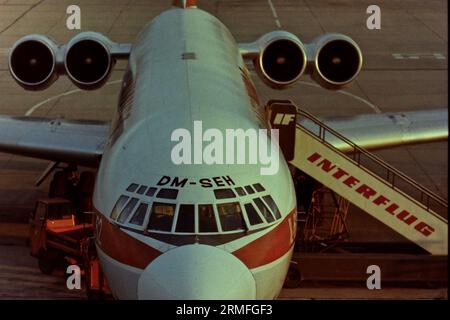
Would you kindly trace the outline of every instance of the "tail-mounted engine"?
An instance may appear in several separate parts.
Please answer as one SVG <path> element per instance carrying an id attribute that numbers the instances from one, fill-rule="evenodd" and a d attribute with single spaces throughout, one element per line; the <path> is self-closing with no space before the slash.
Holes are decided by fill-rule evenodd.
<path id="1" fill-rule="evenodd" d="M 74 37 L 65 45 L 59 45 L 48 37 L 40 35 L 29 35 L 17 41 L 12 48 L 9 58 L 9 68 L 14 79 L 23 87 L 28 90 L 42 90 L 50 86 L 61 75 L 66 74 L 77 87 L 87 90 L 92 90 L 101 87 L 108 79 L 115 63 L 116 59 L 127 58 L 131 49 L 131 45 L 114 43 L 102 34 L 93 32 L 83 32 Z"/>

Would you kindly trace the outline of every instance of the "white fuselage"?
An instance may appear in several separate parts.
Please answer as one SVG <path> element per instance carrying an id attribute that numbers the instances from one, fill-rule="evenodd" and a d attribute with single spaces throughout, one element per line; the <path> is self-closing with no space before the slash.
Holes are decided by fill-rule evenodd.
<path id="1" fill-rule="evenodd" d="M 175 164 L 170 154 L 176 142 L 170 140 L 174 130 L 183 128 L 193 132 L 194 121 L 202 121 L 203 131 L 214 128 L 224 133 L 226 129 L 267 129 L 266 121 L 236 44 L 227 28 L 213 16 L 198 9 L 172 8 L 162 13 L 144 28 L 133 47 L 109 143 L 105 150 L 99 170 L 94 195 L 94 205 L 98 213 L 96 229 L 98 253 L 111 290 L 116 297 L 126 299 L 273 299 L 279 294 L 288 268 L 293 247 L 296 224 L 295 195 L 289 170 L 283 155 L 279 155 L 279 169 L 275 175 L 261 175 L 261 164 Z M 245 229 L 227 230 L 222 215 L 231 208 L 241 211 L 245 224 Z M 268 195 L 275 201 L 281 215 L 273 221 L 265 220 L 263 214 L 254 201 L 257 196 L 269 208 Z M 200 205 L 209 205 L 213 212 L 217 230 L 205 229 L 200 214 Z M 192 227 L 181 228 L 181 208 L 193 208 Z M 251 203 L 257 210 L 263 222 L 252 225 L 245 205 Z M 155 230 L 149 230 L 148 223 L 155 223 L 150 217 L 155 209 L 165 221 Z M 215 197 L 215 189 L 233 189 L 236 197 L 219 199 Z M 156 197 L 163 187 L 176 192 L 177 196 Z M 236 187 L 253 186 L 254 193 L 237 194 Z M 132 212 L 126 220 L 117 220 L 126 204 Z M 140 204 L 143 209 L 141 223 L 132 223 Z M 255 190 L 254 184 L 262 185 L 264 190 Z M 155 194 L 150 195 L 149 188 L 156 188 Z M 135 197 L 135 206 L 127 204 Z M 122 196 L 122 203 L 115 205 Z M 164 206 L 157 209 L 155 203 Z"/>

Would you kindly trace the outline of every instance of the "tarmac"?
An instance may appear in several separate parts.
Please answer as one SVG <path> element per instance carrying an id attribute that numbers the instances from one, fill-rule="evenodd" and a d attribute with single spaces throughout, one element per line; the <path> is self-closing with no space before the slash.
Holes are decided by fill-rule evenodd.
<path id="1" fill-rule="evenodd" d="M 364 55 L 363 69 L 351 87 L 342 91 L 332 92 L 319 87 L 306 76 L 294 87 L 280 91 L 270 89 L 252 72 L 254 80 L 262 101 L 279 98 L 292 100 L 299 106 L 317 116 L 350 116 L 369 113 L 408 111 L 448 107 L 448 65 L 447 2 L 443 0 L 398 0 L 381 3 L 381 30 L 370 30 L 366 27 L 367 9 L 372 1 L 340 0 L 262 0 L 230 1 L 200 1 L 200 7 L 216 16 L 228 27 L 238 42 L 253 41 L 266 32 L 282 28 L 294 33 L 305 43 L 326 32 L 340 32 L 349 35 L 360 45 Z M 125 66 L 124 62 L 118 63 L 107 85 L 96 91 L 80 91 L 64 76 L 46 91 L 26 92 L 14 82 L 8 71 L 8 50 L 16 40 L 27 34 L 38 33 L 49 35 L 62 44 L 80 31 L 91 30 L 101 32 L 117 42 L 132 42 L 142 27 L 170 4 L 170 0 L 134 1 L 76 0 L 81 9 L 81 30 L 68 30 L 66 26 L 66 8 L 75 2 L 70 0 L 0 0 L 0 114 L 21 116 L 25 115 L 82 119 L 110 120 L 116 107 L 118 91 Z M 46 196 L 49 180 L 38 187 L 33 186 L 49 162 L 0 153 L 0 239 L 26 235 L 26 222 L 37 198 Z M 444 198 L 448 199 L 448 142 L 438 142 L 412 146 L 406 146 L 375 152 L 380 157 L 424 186 Z M 353 209 L 347 225 L 354 241 L 402 242 L 406 240 L 359 210 Z M 14 261 L 11 249 L 26 257 L 26 249 L 20 241 L 18 245 L 10 246 L 0 245 L 0 298 L 25 297 L 19 292 L 26 292 L 22 286 L 9 292 L 4 284 L 9 280 L 11 268 L 20 268 L 20 262 Z M 303 294 L 287 290 L 283 291 L 281 298 L 327 298 L 334 290 L 319 290 Z M 64 297 L 26 280 L 32 290 L 28 298 Z M 392 294 L 396 299 L 404 297 L 434 299 L 436 295 L 422 294 L 409 296 L 407 291 Z M 29 256 L 24 265 L 36 271 L 36 261 Z M 347 294 L 334 293 L 338 297 L 347 297 Z M 371 292 L 369 298 L 378 297 Z"/>
<path id="2" fill-rule="evenodd" d="M 43 275 L 38 268 L 37 259 L 29 255 L 29 248 L 25 244 L 28 233 L 28 228 L 16 228 L 15 232 L 7 231 L 7 227 L 1 226 L 0 231 L 0 285 L 0 300 L 87 300 L 84 288 L 69 290 L 66 285 L 63 271 L 56 271 L 51 275 Z M 348 284 L 310 281 L 301 283 L 300 287 L 291 289 L 285 288 L 280 293 L 279 300 L 397 300 L 448 300 L 448 288 L 437 287 L 398 287 L 390 285 L 377 290 L 368 290 L 364 281 Z"/>

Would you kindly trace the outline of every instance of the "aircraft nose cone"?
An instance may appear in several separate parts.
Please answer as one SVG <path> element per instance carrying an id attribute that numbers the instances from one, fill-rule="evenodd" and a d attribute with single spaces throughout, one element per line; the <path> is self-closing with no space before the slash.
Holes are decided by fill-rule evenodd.
<path id="1" fill-rule="evenodd" d="M 160 256 L 148 265 L 141 275 L 138 282 L 138 299 L 147 299 L 200 300 L 256 299 L 256 285 L 253 276 L 249 270 L 238 258 L 223 250 L 211 246 L 195 244 L 176 248 Z"/>

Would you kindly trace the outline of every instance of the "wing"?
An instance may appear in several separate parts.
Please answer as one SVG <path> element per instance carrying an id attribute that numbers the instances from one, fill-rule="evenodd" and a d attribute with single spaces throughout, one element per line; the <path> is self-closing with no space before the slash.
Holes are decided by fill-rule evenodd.
<path id="1" fill-rule="evenodd" d="M 8 153 L 50 160 L 58 162 L 70 162 L 93 167 L 97 167 L 99 163 L 108 138 L 110 127 L 108 122 L 77 120 L 70 120 L 22 117 L 14 117 L 0 116 L 0 152 Z M 341 118 L 327 118 L 321 119 L 324 123 L 355 143 L 366 149 L 377 149 L 409 144 L 448 140 L 448 111 L 444 109 L 431 110 L 384 114 L 372 114 Z M 300 115 L 298 123 L 314 132 L 319 128 L 311 120 Z M 330 136 L 325 139 L 344 151 L 348 148 L 348 144 L 343 143 L 337 138 Z"/>
<path id="2" fill-rule="evenodd" d="M 95 121 L 54 119 L 25 117 L 16 117 L 0 116 L 0 152 L 8 153 L 50 160 L 57 162 L 64 162 L 73 163 L 93 167 L 98 167 L 102 155 L 104 147 L 108 139 L 110 124 L 106 122 Z"/>
<path id="3" fill-rule="evenodd" d="M 448 109 L 434 109 L 429 110 L 406 112 L 378 114 L 369 114 L 350 117 L 336 118 L 323 118 L 320 120 L 333 129 L 359 146 L 369 150 L 386 148 L 409 144 L 413 144 L 446 140 L 448 139 Z M 300 112 L 298 120 L 299 124 L 314 132 L 318 131 L 318 126 Z M 344 143 L 339 139 L 331 135 L 325 138 L 326 140 L 343 151 L 348 151 L 348 145 Z"/>

